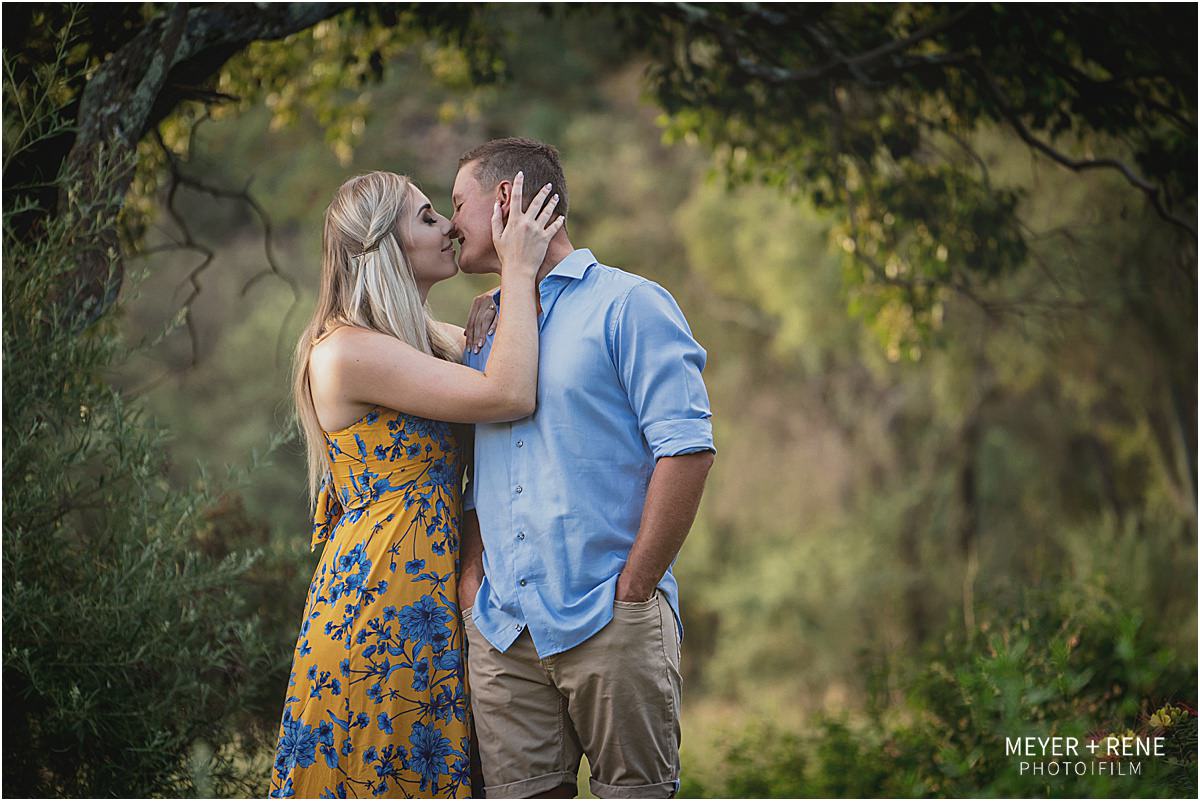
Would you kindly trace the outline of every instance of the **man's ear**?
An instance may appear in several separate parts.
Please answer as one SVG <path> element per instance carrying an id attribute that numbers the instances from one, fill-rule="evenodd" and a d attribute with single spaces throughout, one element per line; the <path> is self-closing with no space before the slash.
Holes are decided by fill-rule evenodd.
<path id="1" fill-rule="evenodd" d="M 507 221 L 512 196 L 511 189 L 511 182 L 507 181 L 501 181 L 496 188 L 496 198 L 499 202 L 501 207 L 502 219 Z"/>

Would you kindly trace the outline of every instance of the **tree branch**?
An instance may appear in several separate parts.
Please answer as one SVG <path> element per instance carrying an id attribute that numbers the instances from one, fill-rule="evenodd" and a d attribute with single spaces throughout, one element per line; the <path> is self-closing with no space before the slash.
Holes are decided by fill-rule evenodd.
<path id="1" fill-rule="evenodd" d="M 1047 143 L 1037 138 L 1027 127 L 1016 112 L 1011 108 L 993 79 L 983 70 L 973 66 L 969 69 L 980 81 L 1000 109 L 1005 118 L 1023 141 L 1031 147 L 1047 156 L 1057 163 L 1076 172 L 1092 169 L 1111 169 L 1121 173 L 1128 182 L 1143 192 L 1163 220 L 1188 232 L 1193 239 L 1197 238 L 1197 229 L 1187 221 L 1170 213 L 1163 203 L 1163 189 L 1150 183 L 1136 174 L 1129 166 L 1115 158 L 1085 159 L 1074 159 L 1060 152 Z"/>
<path id="2" fill-rule="evenodd" d="M 175 203 L 178 188 L 185 183 L 176 154 L 166 145 L 159 130 L 155 129 L 153 135 L 156 142 L 166 158 L 170 177 L 170 183 L 167 194 L 166 208 L 169 215 L 181 232 L 183 239 L 181 247 L 200 252 L 204 257 L 201 263 L 191 270 L 185 280 L 191 287 L 190 293 L 184 300 L 181 307 L 184 313 L 185 325 L 189 335 L 192 355 L 191 366 L 195 367 L 198 362 L 198 342 L 192 316 L 192 304 L 202 289 L 199 278 L 215 258 L 215 254 L 213 250 L 195 240 L 185 218 L 177 209 Z"/>
<path id="3" fill-rule="evenodd" d="M 280 363 L 284 337 L 287 331 L 287 324 L 298 307 L 300 294 L 296 279 L 279 267 L 273 252 L 273 227 L 269 216 L 264 208 L 249 192 L 251 180 L 240 190 L 231 190 L 209 184 L 184 172 L 177 156 L 165 143 L 156 128 L 153 135 L 166 157 L 171 179 L 166 208 L 185 238 L 183 245 L 206 254 L 205 260 L 190 272 L 186 279 L 192 286 L 192 291 L 184 301 L 185 319 L 192 344 L 192 365 L 198 361 L 198 347 L 191 315 L 191 305 L 201 290 L 198 278 L 214 258 L 213 252 L 193 238 L 184 218 L 175 207 L 175 197 L 178 187 L 184 186 L 220 199 L 233 199 L 246 203 L 254 212 L 262 225 L 264 234 L 264 249 L 268 267 L 248 279 L 240 293 L 244 298 L 251 287 L 263 278 L 273 275 L 285 283 L 291 292 L 292 301 L 281 322 L 276 344 L 276 363 Z M 197 128 L 210 117 L 207 113 L 193 125 L 189 135 L 188 153 L 195 153 L 194 140 Z"/>

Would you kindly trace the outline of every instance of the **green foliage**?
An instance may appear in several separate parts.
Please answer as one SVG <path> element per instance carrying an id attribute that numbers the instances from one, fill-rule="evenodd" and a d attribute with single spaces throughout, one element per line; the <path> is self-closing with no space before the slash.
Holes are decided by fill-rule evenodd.
<path id="1" fill-rule="evenodd" d="M 1194 697 L 1195 662 L 1162 643 L 1157 630 L 1143 626 L 1142 613 L 1106 596 L 1083 600 L 1030 591 L 1018 607 L 993 611 L 968 635 L 957 623 L 919 659 L 910 662 L 900 683 L 906 688 L 898 703 L 877 703 L 870 718 L 851 723 L 847 718 L 820 715 L 799 735 L 771 723 L 758 723 L 728 737 L 718 748 L 720 759 L 714 764 L 686 764 L 681 797 L 1095 797 L 1192 796 L 1196 794 L 1195 710 L 1177 699 Z M 1040 759 L 1008 755 L 1006 738 L 1034 737 L 1078 737 L 1080 755 L 1068 761 L 1086 766 L 1081 774 L 1040 776 L 1020 764 Z M 1104 760 L 1104 746 L 1093 755 L 1086 747 L 1092 740 L 1102 743 L 1109 737 L 1164 737 L 1164 756 Z M 1117 762 L 1125 765 L 1125 776 L 1112 769 Z M 1140 763 L 1139 774 L 1129 771 L 1132 762 Z"/>
<path id="2" fill-rule="evenodd" d="M 441 6 L 427 7 L 371 6 L 352 9 L 279 41 L 257 41 L 223 67 L 217 81 L 217 91 L 238 98 L 238 103 L 216 109 L 217 116 L 232 117 L 263 101 L 271 114 L 272 130 L 295 124 L 302 114 L 312 115 L 343 167 L 348 164 L 355 147 L 362 141 L 378 84 L 387 69 L 414 54 L 444 89 L 463 91 L 476 83 L 492 81 L 504 65 L 497 60 L 489 29 L 473 23 L 473 11 L 467 7 Z M 183 145 L 180 135 L 169 145 Z M 175 116 L 176 128 L 183 117 Z"/>
<path id="3" fill-rule="evenodd" d="M 927 734 L 937 749 L 925 777 L 933 791 L 955 796 L 987 787 L 1000 795 L 1061 794 L 1063 790 L 1054 779 L 1021 777 L 1008 759 L 1002 759 L 1005 737 L 1072 735 L 1086 742 L 1088 735 L 1126 730 L 1148 704 L 1194 698 L 1195 663 L 1162 642 L 1144 623 L 1145 611 L 1125 606 L 1119 599 L 1097 594 L 1087 599 L 1065 597 L 1044 599 L 1031 592 L 1020 610 L 986 617 L 972 636 L 950 635 L 931 658 L 928 669 L 918 678 L 911 696 L 927 717 Z M 1110 777 L 1086 777 L 1071 794 L 1138 795 L 1145 793 L 1127 784 L 1110 786 Z M 1195 762 L 1190 765 L 1194 794 Z"/>
<path id="4" fill-rule="evenodd" d="M 1103 170 L 1120 177 L 1126 197 L 1144 199 L 1195 273 L 1196 126 L 1194 85 L 1195 11 L 1175 6 L 1116 7 L 922 4 L 653 6 L 632 13 L 654 59 L 649 79 L 670 141 L 699 141 L 714 151 L 731 182 L 762 181 L 839 215 L 853 309 L 869 320 L 888 318 L 893 347 L 902 354 L 935 341 L 940 304 L 952 293 L 974 298 L 1003 276 L 1028 268 L 1028 237 L 1038 218 L 1024 214 L 1019 202 L 1038 187 L 1036 181 L 1015 185 L 999 179 L 973 141 L 980 132 L 1005 128 L 1054 169 Z"/>
<path id="5" fill-rule="evenodd" d="M 5 279 L 3 283 L 4 438 L 3 607 L 4 611 L 5 791 L 17 796 L 144 796 L 254 793 L 236 760 L 251 701 L 261 692 L 265 666 L 274 659 L 239 588 L 255 558 L 239 548 L 211 556 L 198 547 L 202 511 L 213 502 L 204 478 L 196 490 L 182 490 L 166 481 L 166 435 L 108 383 L 108 371 L 124 357 L 115 312 L 89 323 L 90 308 L 73 309 L 74 240 L 105 223 L 98 208 L 78 205 L 47 220 L 34 234 L 18 233 L 12 221 L 33 201 L 12 202 L 7 184 L 4 214 Z M 29 114 L 47 116 L 23 122 L 23 133 L 5 139 L 5 159 L 34 135 L 53 136 L 65 126 L 52 95 L 62 76 L 49 67 L 20 86 L 10 85 L 7 58 L 4 94 L 23 97 Z M 101 186 L 120 167 L 100 154 L 95 175 Z M 53 185 L 63 193 L 74 192 L 75 178 L 61 173 Z"/>
<path id="6" fill-rule="evenodd" d="M 267 657 L 257 660 L 256 667 L 260 674 L 244 688 L 244 714 L 239 716 L 235 751 L 244 780 L 243 792 L 256 795 L 262 792 L 262 783 L 278 743 L 280 705 L 287 686 L 305 594 L 312 577 L 311 556 L 307 548 L 271 535 L 275 526 L 249 510 L 242 493 L 228 492 L 205 508 L 192 545 L 210 560 L 219 561 L 249 552 L 256 554 L 255 560 L 238 578 L 236 589 L 243 616 L 252 617 L 257 623 L 258 648 Z M 260 465 L 255 475 L 264 473 Z"/>

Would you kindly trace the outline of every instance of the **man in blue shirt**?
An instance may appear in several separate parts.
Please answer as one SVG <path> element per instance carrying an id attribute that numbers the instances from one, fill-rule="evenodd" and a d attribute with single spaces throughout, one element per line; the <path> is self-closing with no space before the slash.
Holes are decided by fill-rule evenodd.
<path id="1" fill-rule="evenodd" d="M 564 225 L 552 241 L 539 274 L 539 371 L 537 412 L 521 421 L 477 425 L 471 485 L 465 493 L 459 593 L 468 641 L 468 675 L 487 797 L 573 797 L 580 754 L 589 756 L 592 792 L 599 797 L 672 797 L 679 786 L 680 645 L 683 631 L 672 564 L 692 524 L 714 454 L 708 397 L 701 376 L 706 357 L 671 295 L 658 284 L 598 262 L 589 250 L 573 248 Z M 491 215 L 497 200 L 507 215 L 512 179 L 521 170 L 530 197 L 546 182 L 560 195 L 558 214 L 569 211 L 567 187 L 555 148 L 527 139 L 501 139 L 486 143 L 462 156 L 453 191 L 454 226 L 461 245 L 460 268 L 471 273 L 500 272 L 491 236 Z M 491 339 L 468 344 L 467 365 L 485 370 Z"/>

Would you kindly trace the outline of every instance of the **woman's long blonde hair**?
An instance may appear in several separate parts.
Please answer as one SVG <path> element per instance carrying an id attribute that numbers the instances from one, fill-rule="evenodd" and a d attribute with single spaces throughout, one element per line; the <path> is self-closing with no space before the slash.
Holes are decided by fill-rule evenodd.
<path id="1" fill-rule="evenodd" d="M 327 444 L 313 405 L 307 364 L 314 345 L 324 335 L 341 325 L 355 326 L 391 335 L 422 351 L 441 358 L 450 359 L 455 345 L 437 326 L 426 303 L 422 302 L 399 230 L 407 224 L 414 191 L 409 178 L 389 172 L 377 171 L 350 178 L 338 189 L 325 212 L 320 286 L 314 313 L 299 338 L 293 362 L 293 395 L 299 427 L 306 446 L 310 505 L 314 504 L 322 478 L 329 469 Z"/>

